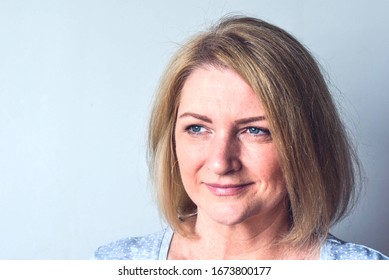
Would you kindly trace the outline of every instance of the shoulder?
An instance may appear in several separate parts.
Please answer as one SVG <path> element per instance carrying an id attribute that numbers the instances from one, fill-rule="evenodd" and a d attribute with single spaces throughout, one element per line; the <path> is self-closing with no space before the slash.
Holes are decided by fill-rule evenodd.
<path id="1" fill-rule="evenodd" d="M 332 235 L 329 235 L 325 241 L 321 251 L 321 259 L 330 260 L 389 260 L 389 258 L 381 253 L 373 249 L 363 245 L 343 241 L 339 239 Z"/>
<path id="2" fill-rule="evenodd" d="M 171 237 L 167 236 L 171 233 L 168 228 L 155 233 L 139 237 L 134 237 L 124 238 L 100 247 L 96 251 L 94 257 L 99 260 L 155 260 L 159 259 L 161 254 L 161 250 L 165 249 L 167 254 L 168 247 L 164 248 L 170 244 Z M 165 242 L 168 241 L 168 244 Z"/>

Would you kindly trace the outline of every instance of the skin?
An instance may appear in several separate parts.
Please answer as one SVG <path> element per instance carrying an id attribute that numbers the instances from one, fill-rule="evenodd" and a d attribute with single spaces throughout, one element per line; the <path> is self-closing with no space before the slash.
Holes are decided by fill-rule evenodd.
<path id="1" fill-rule="evenodd" d="M 276 148 L 272 140 L 271 133 L 262 104 L 249 85 L 233 70 L 205 66 L 195 70 L 188 78 L 183 87 L 176 121 L 175 134 L 176 154 L 184 187 L 189 196 L 198 208 L 198 215 L 184 222 L 193 233 L 193 237 L 184 237 L 175 232 L 169 253 L 169 259 L 268 259 L 307 258 L 300 252 L 296 252 L 277 243 L 280 236 L 288 231 L 287 194 Z"/>

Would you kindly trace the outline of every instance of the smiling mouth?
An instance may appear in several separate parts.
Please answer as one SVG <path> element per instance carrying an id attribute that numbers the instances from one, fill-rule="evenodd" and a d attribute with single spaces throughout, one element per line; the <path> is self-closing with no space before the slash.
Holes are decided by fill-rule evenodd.
<path id="1" fill-rule="evenodd" d="M 216 195 L 217 196 L 234 196 L 239 194 L 245 191 L 251 184 L 252 183 L 233 185 L 227 185 L 213 184 L 209 184 L 205 183 L 205 184 L 212 194 Z"/>

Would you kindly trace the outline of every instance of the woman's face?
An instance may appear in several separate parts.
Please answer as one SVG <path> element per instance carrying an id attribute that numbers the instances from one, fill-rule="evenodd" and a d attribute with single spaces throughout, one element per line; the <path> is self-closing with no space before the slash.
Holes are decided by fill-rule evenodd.
<path id="1" fill-rule="evenodd" d="M 188 78 L 182 90 L 178 111 L 175 130 L 176 153 L 181 176 L 186 192 L 198 208 L 198 215 L 220 224 L 233 225 L 252 219 L 273 216 L 287 213 L 285 200 L 286 196 L 286 190 L 276 150 L 262 105 L 249 85 L 235 72 L 227 69 L 221 70 L 210 66 L 197 69 Z"/>

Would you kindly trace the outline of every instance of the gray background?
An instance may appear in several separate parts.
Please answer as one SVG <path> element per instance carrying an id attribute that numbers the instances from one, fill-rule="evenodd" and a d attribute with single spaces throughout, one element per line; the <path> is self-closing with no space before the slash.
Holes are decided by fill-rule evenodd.
<path id="1" fill-rule="evenodd" d="M 0 259 L 89 259 L 98 246 L 122 237 L 146 234 L 158 230 L 163 226 L 152 199 L 145 158 L 146 129 L 151 100 L 161 74 L 170 56 L 186 38 L 228 13 L 241 13 L 262 18 L 290 31 L 311 50 L 325 70 L 344 119 L 357 145 L 367 178 L 361 202 L 353 214 L 333 230 L 340 238 L 369 245 L 389 255 L 388 190 L 389 172 L 389 127 L 388 123 L 389 55 L 389 5 L 387 1 L 273 1 L 167 0 L 161 1 L 139 0 L 128 1 L 122 0 L 98 1 L 94 0 L 34 1 L 0 0 Z"/>

